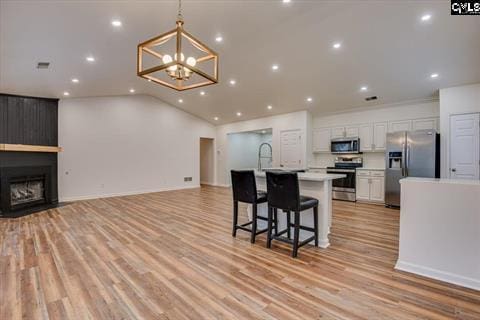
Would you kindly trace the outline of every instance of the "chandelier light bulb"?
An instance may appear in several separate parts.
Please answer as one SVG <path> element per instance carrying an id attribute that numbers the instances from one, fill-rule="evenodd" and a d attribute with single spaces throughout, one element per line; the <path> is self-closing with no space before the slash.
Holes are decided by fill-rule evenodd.
<path id="1" fill-rule="evenodd" d="M 184 62 L 183 61 L 185 60 L 185 57 L 183 53 L 181 53 L 180 56 L 180 61 Z M 175 52 L 174 59 L 178 61 L 177 59 L 177 55 Z"/>
<path id="2" fill-rule="evenodd" d="M 168 55 L 164 55 L 162 58 L 163 63 L 166 64 L 172 62 L 172 58 L 171 56 L 167 54 Z"/>
<path id="3" fill-rule="evenodd" d="M 193 67 L 195 66 L 197 61 L 196 60 L 196 59 L 192 57 L 188 57 L 186 61 L 187 64 Z"/>

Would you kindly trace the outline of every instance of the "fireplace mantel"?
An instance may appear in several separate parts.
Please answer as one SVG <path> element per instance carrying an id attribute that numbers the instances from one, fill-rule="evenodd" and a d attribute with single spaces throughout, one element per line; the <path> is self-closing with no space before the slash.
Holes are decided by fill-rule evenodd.
<path id="1" fill-rule="evenodd" d="M 0 144 L 0 152 L 7 152 L 11 151 L 20 152 L 40 152 L 57 153 L 62 151 L 62 147 L 50 146 L 33 145 L 15 144 Z"/>

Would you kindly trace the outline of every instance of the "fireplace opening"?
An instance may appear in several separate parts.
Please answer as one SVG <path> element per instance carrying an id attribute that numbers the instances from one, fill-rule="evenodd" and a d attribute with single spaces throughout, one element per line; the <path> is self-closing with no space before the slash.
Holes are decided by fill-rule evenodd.
<path id="1" fill-rule="evenodd" d="M 43 175 L 38 177 L 32 177 L 21 179 L 16 179 L 10 182 L 10 199 L 11 207 L 15 207 L 20 206 L 41 203 L 45 203 L 45 179 Z"/>
<path id="2" fill-rule="evenodd" d="M 0 217 L 16 217 L 31 213 L 43 208 L 52 207 L 56 206 L 57 202 L 53 197 L 52 186 L 52 178 L 53 166 L 23 166 L 21 167 L 0 167 Z"/>

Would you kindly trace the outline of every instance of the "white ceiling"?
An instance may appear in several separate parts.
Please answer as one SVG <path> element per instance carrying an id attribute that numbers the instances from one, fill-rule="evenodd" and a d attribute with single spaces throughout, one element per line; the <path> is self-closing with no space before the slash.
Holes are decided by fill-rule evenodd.
<path id="1" fill-rule="evenodd" d="M 150 94 L 213 123 L 224 123 L 299 110 L 309 109 L 315 114 L 338 111 L 375 104 L 386 104 L 408 100 L 427 99 L 437 95 L 438 88 L 480 82 L 478 59 L 480 55 L 480 19 L 476 17 L 450 16 L 449 1 L 293 1 L 286 5 L 281 0 L 263 1 L 183 1 L 185 29 L 220 53 L 220 84 L 183 92 L 177 92 L 136 77 L 136 44 L 174 28 L 177 2 L 173 1 L 0 1 L 0 92 L 63 98 L 63 91 L 69 91 L 71 97 L 118 95 L 128 94 L 130 88 L 135 88 L 137 94 Z M 40 61 L 52 62 L 49 70 L 37 70 L 35 64 Z M 117 30 L 111 24 L 113 18 L 121 19 L 123 26 Z M 377 94 L 379 101 L 366 103 L 364 97 Z M 425 12 L 433 15 L 429 22 L 422 22 L 420 18 Z M 84 58 L 90 54 L 96 57 L 96 63 L 87 63 Z M 224 37 L 223 43 L 216 43 L 215 38 L 219 33 Z M 339 51 L 332 48 L 333 42 L 342 42 Z M 233 77 L 238 84 L 232 88 L 227 81 Z M 362 85 L 368 85 L 368 92 L 359 92 Z M 275 62 L 280 68 L 274 73 L 271 67 Z M 439 73 L 438 79 L 430 79 L 431 73 Z M 71 84 L 71 78 L 79 78 L 79 84 Z M 314 97 L 312 103 L 305 102 L 308 96 Z M 199 96 L 203 89 L 208 94 Z M 273 110 L 266 110 L 271 103 Z M 182 97 L 184 104 L 177 103 Z M 242 117 L 235 116 L 240 110 Z M 215 122 L 213 116 L 221 119 Z"/>

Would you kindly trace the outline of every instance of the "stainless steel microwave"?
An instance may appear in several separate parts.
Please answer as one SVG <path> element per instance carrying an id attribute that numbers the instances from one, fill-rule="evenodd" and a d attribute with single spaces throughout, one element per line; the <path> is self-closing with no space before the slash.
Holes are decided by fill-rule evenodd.
<path id="1" fill-rule="evenodd" d="M 351 154 L 360 153 L 360 139 L 357 137 L 352 137 L 350 138 L 340 138 L 332 139 L 331 141 L 331 145 L 330 149 L 332 154 Z"/>

